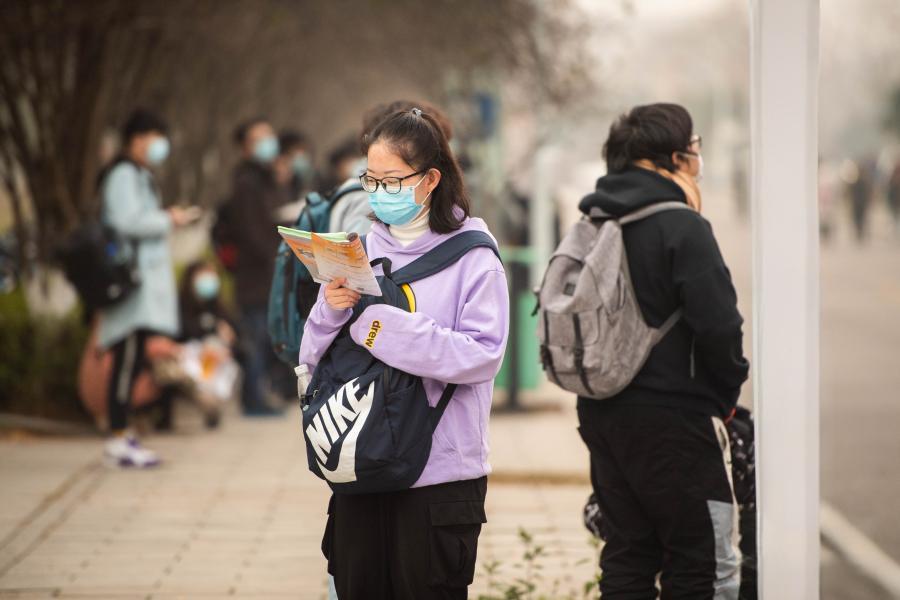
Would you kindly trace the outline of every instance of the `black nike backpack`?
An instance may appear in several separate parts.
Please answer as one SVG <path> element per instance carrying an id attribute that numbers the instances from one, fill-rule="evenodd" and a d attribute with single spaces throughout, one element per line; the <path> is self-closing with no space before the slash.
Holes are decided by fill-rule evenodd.
<path id="1" fill-rule="evenodd" d="M 309 469 L 317 476 L 325 480 L 335 493 L 356 494 L 396 491 L 410 488 L 420 477 L 430 454 L 433 433 L 456 389 L 456 384 L 448 384 L 435 408 L 429 405 L 421 377 L 398 370 L 376 359 L 368 349 L 357 344 L 350 336 L 349 328 L 367 306 L 383 303 L 412 312 L 416 311 L 409 284 L 435 274 L 450 266 L 474 248 L 487 247 L 500 256 L 493 239 L 484 232 L 470 231 L 457 234 L 398 271 L 392 273 L 390 260 L 382 258 L 372 261 L 373 266 L 381 264 L 384 275 L 377 278 L 383 293 L 383 297 L 363 296 L 352 315 L 315 369 L 306 395 L 301 398 L 302 417 Z"/>

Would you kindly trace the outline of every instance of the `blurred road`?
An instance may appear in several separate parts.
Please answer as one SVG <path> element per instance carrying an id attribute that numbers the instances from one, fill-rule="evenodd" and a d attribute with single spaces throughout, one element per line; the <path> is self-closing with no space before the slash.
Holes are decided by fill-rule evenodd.
<path id="1" fill-rule="evenodd" d="M 900 520 L 897 515 L 897 498 L 900 491 L 900 358 L 900 244 L 885 235 L 860 249 L 848 244 L 824 249 L 822 256 L 822 479 L 823 495 L 899 563 L 900 559 Z"/>
<path id="2" fill-rule="evenodd" d="M 894 237 L 885 210 L 879 205 L 873 212 L 873 236 L 868 244 L 859 247 L 852 239 L 846 211 L 832 243 L 821 248 L 821 475 L 822 497 L 895 560 L 900 563 L 900 523 L 896 509 L 900 483 L 900 321 L 900 240 Z M 731 206 L 713 201 L 705 205 L 738 289 L 742 312 L 747 320 L 745 330 L 747 352 L 751 351 L 752 314 L 750 225 L 735 218 Z M 823 600 L 879 600 L 888 597 L 885 592 L 863 578 L 826 547 L 822 563 Z M 752 390 L 748 383 L 741 401 L 751 405 Z"/>

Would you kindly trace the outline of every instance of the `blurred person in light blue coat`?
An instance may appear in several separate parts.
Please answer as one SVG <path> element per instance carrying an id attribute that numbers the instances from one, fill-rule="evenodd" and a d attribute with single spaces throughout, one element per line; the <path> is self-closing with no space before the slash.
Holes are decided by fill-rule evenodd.
<path id="1" fill-rule="evenodd" d="M 99 345 L 104 349 L 112 349 L 113 368 L 109 386 L 109 426 L 113 436 L 107 441 L 105 452 L 107 463 L 113 466 L 142 468 L 155 466 L 160 462 L 155 453 L 143 447 L 128 429 L 133 385 L 138 374 L 144 366 L 146 340 L 152 335 L 176 336 L 179 331 L 178 304 L 172 262 L 169 249 L 169 236 L 173 227 L 184 225 L 196 217 L 191 211 L 177 208 L 162 209 L 158 190 L 150 168 L 162 164 L 169 154 L 169 142 L 166 136 L 167 127 L 160 117 L 143 110 L 136 110 L 128 119 L 123 129 L 121 154 L 101 176 L 99 186 L 102 204 L 101 220 L 120 235 L 136 254 L 141 284 L 121 301 L 100 311 Z"/>

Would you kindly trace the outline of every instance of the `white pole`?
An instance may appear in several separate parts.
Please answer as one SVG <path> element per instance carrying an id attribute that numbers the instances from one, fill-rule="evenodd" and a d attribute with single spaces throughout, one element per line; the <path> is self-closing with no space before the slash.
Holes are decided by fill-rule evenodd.
<path id="1" fill-rule="evenodd" d="M 534 252 L 534 260 L 531 267 L 530 283 L 532 287 L 540 285 L 547 264 L 554 250 L 555 218 L 554 200 L 552 192 L 553 179 L 552 168 L 555 155 L 555 147 L 546 144 L 539 147 L 535 154 L 533 165 L 532 197 L 530 205 L 529 218 L 530 245 Z"/>
<path id="2" fill-rule="evenodd" d="M 762 600 L 811 600 L 819 598 L 819 352 L 818 244 L 817 191 L 817 128 L 818 0 L 751 0 L 751 97 L 754 290 L 754 380 L 757 436 L 760 591 Z"/>

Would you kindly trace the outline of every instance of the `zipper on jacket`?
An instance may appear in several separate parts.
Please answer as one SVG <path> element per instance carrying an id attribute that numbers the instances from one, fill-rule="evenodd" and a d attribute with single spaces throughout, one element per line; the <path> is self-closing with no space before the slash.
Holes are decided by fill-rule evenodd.
<path id="1" fill-rule="evenodd" d="M 690 355 L 690 375 L 691 379 L 694 379 L 696 374 L 695 351 L 695 347 L 696 337 L 692 336 Z"/>

